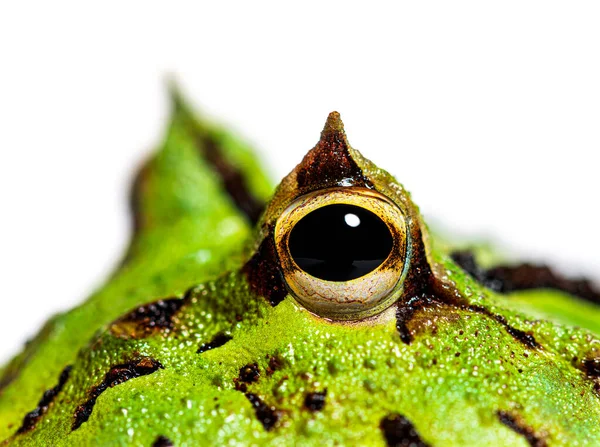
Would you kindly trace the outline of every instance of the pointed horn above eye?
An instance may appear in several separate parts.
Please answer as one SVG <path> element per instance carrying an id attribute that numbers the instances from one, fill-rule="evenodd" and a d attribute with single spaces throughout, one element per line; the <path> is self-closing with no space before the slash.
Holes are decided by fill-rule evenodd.
<path id="1" fill-rule="evenodd" d="M 339 113 L 335 111 L 330 113 L 321 134 L 321 138 L 317 144 L 304 158 L 297 168 L 297 177 L 298 188 L 308 191 L 336 186 L 365 186 L 366 180 L 352 156 L 352 149 L 348 141 L 344 130 L 344 126 Z"/>
<path id="2" fill-rule="evenodd" d="M 332 111 L 328 116 L 324 127 L 321 134 L 320 144 L 331 144 L 335 142 L 347 148 L 349 145 L 345 134 L 344 127 L 340 114 L 336 111 Z"/>

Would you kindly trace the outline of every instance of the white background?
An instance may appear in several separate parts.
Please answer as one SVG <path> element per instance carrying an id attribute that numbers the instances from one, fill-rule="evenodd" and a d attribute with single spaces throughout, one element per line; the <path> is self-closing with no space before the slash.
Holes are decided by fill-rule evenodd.
<path id="1" fill-rule="evenodd" d="M 103 2 L 97 8 L 62 2 L 3 2 L 0 14 L 0 362 L 16 352 L 51 313 L 71 307 L 98 286 L 119 257 L 127 239 L 129 227 L 126 200 L 129 182 L 137 165 L 161 139 L 167 110 L 164 80 L 167 74 L 174 75 L 201 109 L 233 127 L 259 149 L 277 180 L 287 173 L 316 142 L 328 111 L 341 111 L 351 143 L 379 165 L 393 172 L 410 191 L 426 216 L 463 235 L 479 235 L 497 240 L 523 258 L 547 260 L 569 272 L 600 276 L 600 247 L 598 199 L 600 184 L 597 156 L 600 146 L 600 5 L 596 2 L 518 1 L 429 2 L 391 3 L 363 2 L 360 8 L 345 2 L 269 2 L 164 2 Z"/>

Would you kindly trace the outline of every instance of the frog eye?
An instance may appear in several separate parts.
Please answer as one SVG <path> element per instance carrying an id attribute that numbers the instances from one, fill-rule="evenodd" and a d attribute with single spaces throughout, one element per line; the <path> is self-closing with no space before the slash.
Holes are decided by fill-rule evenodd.
<path id="1" fill-rule="evenodd" d="M 292 203 L 280 216 L 275 227 L 275 238 L 278 255 L 287 286 L 298 302 L 315 314 L 333 320 L 356 320 L 377 314 L 391 305 L 401 293 L 403 279 L 407 270 L 407 235 L 405 219 L 400 209 L 385 196 L 367 188 L 341 188 L 321 191 L 303 196 Z"/>

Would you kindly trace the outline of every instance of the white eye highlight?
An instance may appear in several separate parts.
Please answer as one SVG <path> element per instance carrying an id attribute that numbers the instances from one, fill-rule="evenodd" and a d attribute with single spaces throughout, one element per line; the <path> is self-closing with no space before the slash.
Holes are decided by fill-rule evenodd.
<path id="1" fill-rule="evenodd" d="M 349 213 L 344 216 L 344 219 L 347 225 L 351 227 L 355 228 L 359 226 L 361 222 L 359 217 L 357 215 L 350 213 Z"/>

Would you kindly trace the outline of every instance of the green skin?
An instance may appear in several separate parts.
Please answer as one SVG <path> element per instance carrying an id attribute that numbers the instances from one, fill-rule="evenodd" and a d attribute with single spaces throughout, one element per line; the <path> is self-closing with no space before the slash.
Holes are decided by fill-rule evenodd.
<path id="1" fill-rule="evenodd" d="M 350 149 L 350 156 L 377 190 L 416 215 L 434 280 L 447 293 L 436 296 L 436 304 L 416 311 L 408 326 L 411 342 L 403 341 L 396 326 L 395 310 L 408 304 L 408 292 L 377 317 L 351 323 L 333 322 L 309 312 L 289 294 L 275 306 L 257 291 L 244 267 L 267 235 L 266 223 L 275 221 L 282 208 L 299 193 L 287 177 L 271 199 L 272 186 L 246 145 L 196 116 L 178 99 L 162 149 L 145 165 L 135 185 L 136 231 L 123 262 L 106 284 L 79 307 L 51 319 L 32 342 L 0 372 L 0 439 L 11 445 L 135 445 L 151 447 L 162 435 L 176 446 L 207 445 L 387 445 L 381 420 L 398 413 L 411 422 L 423 443 L 431 445 L 600 445 L 600 381 L 582 367 L 583 361 L 600 362 L 600 307 L 555 290 L 530 290 L 502 296 L 484 287 L 451 260 L 452 245 L 428 234 L 413 204 L 393 178 Z M 240 171 L 251 194 L 260 201 L 270 201 L 260 222 L 254 227 L 233 201 L 213 165 L 198 153 L 216 150 Z M 151 358 L 163 365 L 154 372 L 110 385 L 97 398 L 88 419 L 73 430 L 76 413 L 115 365 Z M 136 307 L 164 298 L 184 298 L 168 324 L 149 327 L 122 317 Z M 45 392 L 57 386 L 62 371 L 71 364 L 70 374 L 30 427 L 17 434 L 26 414 L 34 410 Z M 246 393 L 258 396 L 278 420 L 271 426 L 256 413 Z M 327 390 L 323 409 L 306 408 L 306 396 Z M 239 369 L 257 363 L 259 378 L 244 384 Z M 198 347 L 213 340 L 219 333 L 232 338 L 221 346 L 198 353 Z M 511 334 L 507 325 L 534 337 L 538 346 L 527 345 Z M 207 136 L 216 141 L 216 149 L 198 147 Z M 513 426 L 501 421 L 499 414 L 511 415 Z M 475 306 L 486 307 L 488 314 L 472 310 Z M 504 317 L 506 324 L 489 315 Z M 261 284 L 269 290 L 277 284 Z"/>

